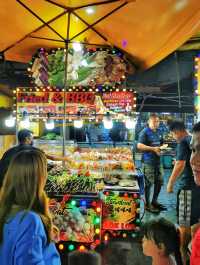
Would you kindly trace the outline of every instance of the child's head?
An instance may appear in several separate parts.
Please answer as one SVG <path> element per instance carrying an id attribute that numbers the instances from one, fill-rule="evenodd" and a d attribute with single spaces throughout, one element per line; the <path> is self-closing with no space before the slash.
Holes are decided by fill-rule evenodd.
<path id="1" fill-rule="evenodd" d="M 163 218 L 161 218 L 157 220 L 152 220 L 144 224 L 142 231 L 143 231 L 143 252 L 146 256 L 150 256 L 152 257 L 158 255 L 169 256 L 170 254 L 174 254 L 175 258 L 179 260 L 180 256 L 180 242 L 179 233 L 174 224 Z M 181 264 L 179 263 L 177 262 L 177 264 Z"/>

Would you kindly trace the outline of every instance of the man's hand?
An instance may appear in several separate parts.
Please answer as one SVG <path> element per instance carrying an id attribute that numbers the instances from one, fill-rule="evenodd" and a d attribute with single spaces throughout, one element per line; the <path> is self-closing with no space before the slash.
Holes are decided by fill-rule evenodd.
<path id="1" fill-rule="evenodd" d="M 160 156 L 160 148 L 158 147 L 153 147 L 152 150 L 154 152 L 159 156 Z"/>
<path id="2" fill-rule="evenodd" d="M 168 180 L 167 189 L 168 194 L 169 193 L 173 193 L 173 184 L 169 181 Z"/>

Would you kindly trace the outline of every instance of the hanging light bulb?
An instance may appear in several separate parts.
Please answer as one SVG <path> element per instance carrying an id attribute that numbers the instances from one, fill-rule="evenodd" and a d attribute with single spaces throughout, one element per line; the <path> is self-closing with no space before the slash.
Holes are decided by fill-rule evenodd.
<path id="1" fill-rule="evenodd" d="M 105 129 L 112 129 L 113 125 L 113 122 L 109 112 L 108 111 L 103 119 L 103 124 Z"/>
<path id="2" fill-rule="evenodd" d="M 74 126 L 75 128 L 79 128 L 79 129 L 83 127 L 83 119 L 81 117 L 81 113 L 79 112 L 81 111 L 77 112 L 77 118 L 78 119 L 74 120 L 73 124 L 74 122 Z"/>
<path id="3" fill-rule="evenodd" d="M 9 127 L 10 128 L 15 126 L 15 118 L 13 116 L 9 116 L 5 121 L 6 128 L 7 127 Z"/>
<path id="4" fill-rule="evenodd" d="M 20 126 L 23 128 L 29 128 L 30 126 L 30 122 L 28 114 L 25 110 L 23 113 L 22 120 L 20 122 Z"/>
<path id="5" fill-rule="evenodd" d="M 125 125 L 127 129 L 134 129 L 136 125 L 136 119 L 133 119 L 135 118 L 128 116 L 130 117 L 127 117 L 125 121 Z"/>
<path id="6" fill-rule="evenodd" d="M 80 43 L 76 42 L 75 42 L 71 44 L 73 45 L 72 46 L 75 52 L 80 52 L 82 49 L 82 45 Z"/>
<path id="7" fill-rule="evenodd" d="M 50 119 L 50 115 L 51 116 L 49 112 L 47 115 L 47 117 L 48 117 L 46 122 L 45 125 L 46 129 L 49 130 L 53 130 L 55 127 L 54 120 Z"/>

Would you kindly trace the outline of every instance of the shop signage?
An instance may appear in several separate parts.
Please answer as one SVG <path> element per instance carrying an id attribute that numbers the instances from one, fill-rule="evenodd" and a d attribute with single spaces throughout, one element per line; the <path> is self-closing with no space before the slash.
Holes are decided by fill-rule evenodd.
<path id="1" fill-rule="evenodd" d="M 106 230 L 132 230 L 136 227 L 134 223 L 132 222 L 135 220 L 136 216 L 136 211 L 137 207 L 134 198 L 124 197 L 123 197 L 116 195 L 109 195 L 111 196 L 106 196 L 106 197 L 103 203 L 103 221 L 102 228 Z"/>
<path id="2" fill-rule="evenodd" d="M 21 92 L 17 94 L 17 103 L 55 103 L 53 104 L 59 103 L 63 103 L 64 101 L 64 92 Z M 92 92 L 67 92 L 66 95 L 66 102 L 69 103 L 75 103 L 90 104 L 94 104 L 95 96 L 96 95 Z"/>
<path id="3" fill-rule="evenodd" d="M 66 100 L 66 113 L 73 114 L 77 114 L 81 107 L 83 114 L 98 113 L 105 113 L 108 111 L 116 113 L 124 113 L 129 112 L 134 110 L 134 93 L 126 91 L 116 92 L 106 92 L 102 94 L 95 94 L 95 92 L 65 92 L 67 93 L 56 91 L 38 91 L 34 92 L 30 91 L 17 91 L 16 97 L 17 105 L 17 113 L 21 114 L 25 111 L 32 114 L 42 114 L 48 113 L 63 114 L 64 110 L 64 96 Z"/>
<path id="4" fill-rule="evenodd" d="M 103 102 L 105 106 L 105 107 L 116 112 L 124 112 L 124 111 L 128 112 L 132 110 L 133 110 L 134 103 L 134 99 L 133 95 L 135 95 L 131 92 L 121 91 L 123 92 L 116 92 L 104 93 L 102 97 Z"/>

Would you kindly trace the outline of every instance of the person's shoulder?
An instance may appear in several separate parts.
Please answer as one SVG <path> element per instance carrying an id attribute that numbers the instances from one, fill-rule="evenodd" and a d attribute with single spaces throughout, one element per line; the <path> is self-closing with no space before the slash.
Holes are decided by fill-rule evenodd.
<path id="1" fill-rule="evenodd" d="M 19 223 L 24 229 L 28 229 L 36 231 L 34 232 L 36 233 L 40 233 L 42 230 L 42 233 L 44 229 L 42 221 L 40 215 L 33 211 L 20 211 L 15 218 L 17 218 Z"/>
<path id="2" fill-rule="evenodd" d="M 140 132 L 140 134 L 146 134 L 148 131 L 149 127 L 144 127 Z"/>
<path id="3" fill-rule="evenodd" d="M 29 222 L 32 222 L 40 224 L 41 222 L 41 220 L 40 215 L 33 211 L 25 211 L 24 214 L 24 219 Z"/>
<path id="4" fill-rule="evenodd" d="M 182 145 L 186 145 L 189 146 L 191 141 L 191 137 L 192 139 L 191 135 L 187 135 L 189 136 L 185 136 L 182 140 L 181 138 L 180 144 Z"/>
<path id="5" fill-rule="evenodd" d="M 17 152 L 18 148 L 18 146 L 14 146 L 10 148 L 6 151 L 4 153 L 1 159 L 1 160 L 8 159 L 9 159 L 9 157 L 13 155 L 13 154 Z"/>

